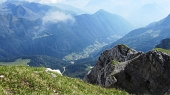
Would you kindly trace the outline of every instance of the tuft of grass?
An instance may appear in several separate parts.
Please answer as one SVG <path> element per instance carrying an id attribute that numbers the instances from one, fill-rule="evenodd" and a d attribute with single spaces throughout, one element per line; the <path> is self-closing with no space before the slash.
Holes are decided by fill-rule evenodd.
<path id="1" fill-rule="evenodd" d="M 130 49 L 127 45 L 123 44 L 120 45 L 121 48 L 129 50 Z"/>
<path id="2" fill-rule="evenodd" d="M 129 95 L 126 92 L 114 89 L 107 89 L 97 86 L 89 84 L 86 83 L 79 79 L 71 78 L 64 76 L 62 76 L 56 73 L 50 72 L 45 72 L 45 68 L 44 67 L 40 67 L 36 68 L 25 66 L 0 66 L 0 76 L 2 75 L 5 77 L 1 77 L 0 80 L 0 91 L 2 95 Z M 52 74 L 55 74 L 56 76 L 57 77 L 53 77 Z"/>
<path id="3" fill-rule="evenodd" d="M 170 54 L 170 50 L 159 48 L 155 48 L 154 50 L 160 51 L 168 54 L 169 56 Z"/>
<path id="4" fill-rule="evenodd" d="M 119 64 L 119 62 L 114 60 L 112 60 L 112 64 L 114 65 Z"/>

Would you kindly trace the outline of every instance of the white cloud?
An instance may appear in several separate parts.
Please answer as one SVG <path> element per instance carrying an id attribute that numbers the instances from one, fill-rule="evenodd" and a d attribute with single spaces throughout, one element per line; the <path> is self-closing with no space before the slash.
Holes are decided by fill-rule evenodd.
<path id="1" fill-rule="evenodd" d="M 67 22 L 69 20 L 74 22 L 74 19 L 71 15 L 67 14 L 64 13 L 59 11 L 57 11 L 53 12 L 47 13 L 45 17 L 43 17 L 43 23 L 50 22 L 55 22 L 53 23 L 62 22 Z"/>

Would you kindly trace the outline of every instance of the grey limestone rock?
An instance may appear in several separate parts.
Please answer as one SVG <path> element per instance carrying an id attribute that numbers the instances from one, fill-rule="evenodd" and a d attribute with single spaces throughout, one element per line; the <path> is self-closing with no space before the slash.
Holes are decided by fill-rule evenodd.
<path id="1" fill-rule="evenodd" d="M 132 49 L 131 49 L 125 45 L 118 45 L 113 48 L 109 50 L 105 50 L 101 55 L 98 60 L 96 64 L 90 72 L 85 76 L 84 81 L 90 83 L 95 84 L 99 84 L 97 85 L 103 86 L 105 87 L 105 83 L 107 83 L 107 85 L 106 87 L 108 87 L 108 85 L 111 85 L 109 86 L 113 85 L 111 84 L 108 84 L 109 81 L 114 83 L 114 84 L 116 80 L 115 80 L 113 75 L 110 75 L 114 72 L 112 71 L 116 72 L 120 72 L 123 69 L 125 65 L 113 65 L 112 62 L 114 60 L 118 62 L 122 62 L 132 59 L 141 54 L 141 52 L 138 52 Z M 110 78 L 110 76 L 113 76 L 113 79 Z M 110 79 L 112 80 L 107 80 Z"/>
<path id="2" fill-rule="evenodd" d="M 84 81 L 93 84 L 108 88 L 119 88 L 123 89 L 128 92 L 134 94 L 146 94 L 159 95 L 170 94 L 170 56 L 165 53 L 153 50 L 146 53 L 138 52 L 132 49 L 131 49 L 124 45 L 118 45 L 109 50 L 107 50 L 102 53 L 93 69 L 84 77 Z M 113 62 L 117 62 L 116 64 Z"/>

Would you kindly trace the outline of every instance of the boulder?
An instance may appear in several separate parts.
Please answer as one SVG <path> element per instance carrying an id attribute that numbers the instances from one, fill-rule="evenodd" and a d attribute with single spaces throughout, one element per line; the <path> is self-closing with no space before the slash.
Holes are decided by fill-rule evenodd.
<path id="1" fill-rule="evenodd" d="M 119 88 L 124 90 L 132 94 L 147 94 L 158 95 L 169 94 L 170 92 L 170 57 L 168 54 L 153 50 L 146 53 L 140 52 L 134 51 L 136 50 L 131 49 L 125 45 L 118 45 L 109 50 L 104 51 L 99 58 L 96 64 L 88 74 L 84 77 L 84 81 L 93 84 L 108 88 Z"/>

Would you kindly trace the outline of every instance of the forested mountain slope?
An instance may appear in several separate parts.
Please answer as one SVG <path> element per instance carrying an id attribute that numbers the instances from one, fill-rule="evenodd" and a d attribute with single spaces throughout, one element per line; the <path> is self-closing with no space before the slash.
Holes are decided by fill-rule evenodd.
<path id="1" fill-rule="evenodd" d="M 27 2 L 13 1 L 8 1 L 0 5 L 1 8 L 0 13 L 0 21 L 1 19 L 0 26 L 0 58 L 10 58 L 18 56 L 27 55 L 44 55 L 53 56 L 58 58 L 62 58 L 67 55 L 73 52 L 80 52 L 84 50 L 87 46 L 92 45 L 96 42 L 103 43 L 107 44 L 116 40 L 121 36 L 122 36 L 129 32 L 133 27 L 130 23 L 121 17 L 117 15 L 109 13 L 103 10 L 99 10 L 99 11 L 91 15 L 90 14 L 76 15 L 74 12 L 60 9 L 56 7 L 53 7 L 36 3 Z"/>

